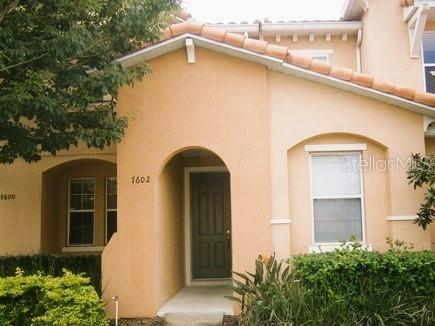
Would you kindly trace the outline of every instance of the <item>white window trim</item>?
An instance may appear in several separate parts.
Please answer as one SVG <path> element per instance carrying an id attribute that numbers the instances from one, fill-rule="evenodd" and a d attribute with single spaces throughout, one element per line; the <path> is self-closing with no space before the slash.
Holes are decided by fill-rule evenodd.
<path id="1" fill-rule="evenodd" d="M 96 179 L 93 177 L 77 177 L 73 178 L 68 178 L 68 196 L 67 229 L 67 247 L 85 247 L 94 246 L 95 242 L 95 214 L 96 186 Z M 70 213 L 73 212 L 92 212 L 94 213 L 93 220 L 93 228 L 92 243 L 80 244 L 70 244 Z M 71 181 L 73 181 L 74 180 L 93 180 L 94 184 L 94 206 L 92 210 L 88 209 L 84 210 L 71 210 L 70 206 L 71 192 Z"/>
<path id="2" fill-rule="evenodd" d="M 367 144 L 363 143 L 359 143 L 361 144 L 329 144 L 309 145 L 305 145 L 305 151 L 308 152 L 336 152 L 353 151 L 351 152 L 358 151 L 362 151 L 367 150 Z"/>
<path id="3" fill-rule="evenodd" d="M 423 39 L 425 34 L 435 34 L 435 31 L 425 31 L 421 40 L 421 46 L 420 48 L 421 54 L 422 72 L 423 82 L 424 86 L 424 90 L 425 92 L 427 91 L 426 78 L 426 73 L 425 68 L 428 67 L 435 67 L 435 62 L 433 63 L 425 63 L 424 52 Z"/>
<path id="4" fill-rule="evenodd" d="M 350 247 L 350 243 L 348 242 L 343 245 L 342 243 L 322 243 L 311 245 L 309 247 L 309 253 L 315 253 L 330 252 L 334 251 L 338 249 L 346 249 Z M 373 251 L 373 246 L 369 244 L 362 243 L 362 248 L 367 251 Z"/>
<path id="5" fill-rule="evenodd" d="M 117 179 L 117 176 L 113 176 L 109 177 L 105 177 L 105 194 L 104 192 L 105 200 L 105 244 L 109 243 L 108 242 L 108 234 L 107 230 L 108 226 L 108 212 L 116 211 L 116 212 L 118 211 L 117 207 L 116 209 L 108 209 L 107 200 L 108 195 L 107 180 L 113 178 Z M 117 213 L 117 218 L 118 218 L 118 214 Z M 113 194 L 112 192 L 111 194 Z M 117 196 L 117 193 L 116 194 Z"/>
<path id="6" fill-rule="evenodd" d="M 311 217 L 312 245 L 308 247 L 310 251 L 312 248 L 321 246 L 334 249 L 339 247 L 343 244 L 340 242 L 316 242 L 315 239 L 314 212 L 314 199 L 325 199 L 333 197 L 316 197 L 313 195 L 312 160 L 312 156 L 327 155 L 339 155 L 358 154 L 361 161 L 362 157 L 362 153 L 359 151 L 351 153 L 349 152 L 344 152 L 334 151 L 330 151 L 316 152 L 314 151 L 309 153 L 309 163 L 310 191 L 310 201 Z M 361 243 L 366 245 L 366 232 L 365 211 L 364 190 L 363 177 L 363 173 L 364 172 L 360 171 L 360 196 L 342 196 L 338 197 L 334 196 L 333 198 L 361 198 L 361 216 L 362 236 Z M 323 146 L 321 145 L 311 145 L 314 146 Z M 324 145 L 327 146 L 333 146 L 331 145 Z"/>
<path id="7" fill-rule="evenodd" d="M 324 57 L 326 58 L 326 62 L 329 63 L 330 61 L 330 57 L 333 53 L 333 49 L 305 49 L 303 50 L 290 50 L 288 51 L 292 54 L 310 57 L 312 58 L 315 57 Z"/>

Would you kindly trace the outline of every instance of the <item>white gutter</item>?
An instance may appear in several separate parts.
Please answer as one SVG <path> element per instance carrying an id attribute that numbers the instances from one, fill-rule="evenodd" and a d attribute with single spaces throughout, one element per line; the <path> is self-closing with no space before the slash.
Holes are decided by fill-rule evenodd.
<path id="1" fill-rule="evenodd" d="M 357 72 L 362 72 L 361 53 L 362 34 L 362 29 L 359 29 L 357 33 L 356 46 L 356 64 Z"/>
<path id="2" fill-rule="evenodd" d="M 323 84 L 373 99 L 434 118 L 435 118 L 435 108 L 370 88 L 363 87 L 356 84 L 345 81 L 321 74 L 286 63 L 279 59 L 264 55 L 255 53 L 251 51 L 208 39 L 200 36 L 187 33 L 137 51 L 116 60 L 125 67 L 130 67 L 141 62 L 148 61 L 167 53 L 169 53 L 185 47 L 185 41 L 188 37 L 193 40 L 195 45 L 204 48 L 250 61 L 262 64 L 266 66 L 271 70 Z"/>
<path id="3" fill-rule="evenodd" d="M 357 34 L 358 30 L 362 28 L 362 23 L 358 21 L 352 22 L 344 22 L 338 21 L 336 22 L 300 22 L 278 23 L 235 24 L 207 24 L 207 26 L 223 29 L 228 32 L 241 33 L 253 33 L 264 32 L 268 34 L 281 33 L 289 33 L 287 34 L 296 33 L 300 34 L 319 33 L 324 33 L 339 34 L 344 33 L 353 34 Z"/>

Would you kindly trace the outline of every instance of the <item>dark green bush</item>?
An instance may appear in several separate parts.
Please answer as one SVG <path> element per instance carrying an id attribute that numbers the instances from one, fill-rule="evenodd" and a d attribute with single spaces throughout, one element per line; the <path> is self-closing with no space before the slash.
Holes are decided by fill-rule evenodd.
<path id="1" fill-rule="evenodd" d="M 366 252 L 357 246 L 332 253 L 313 254 L 297 256 L 292 259 L 292 272 L 286 263 L 276 261 L 274 257 L 267 259 L 260 257 L 256 262 L 256 274 L 245 274 L 235 273 L 241 280 L 235 282 L 234 290 L 241 296 L 234 299 L 242 303 L 242 325 L 435 325 L 435 252 L 411 252 L 399 250 L 392 250 L 386 253 Z"/>
<path id="2" fill-rule="evenodd" d="M 70 272 L 65 271 L 63 276 L 59 277 L 36 275 L 24 276 L 21 270 L 16 276 L 0 278 L 0 325 L 9 326 L 46 326 L 50 325 L 69 326 L 105 326 L 109 324 L 105 316 L 104 306 L 95 290 L 89 283 L 89 279 L 79 275 L 75 275 Z"/>
<path id="3" fill-rule="evenodd" d="M 294 276 L 306 286 L 319 288 L 329 295 L 340 293 L 358 293 L 369 286 L 388 289 L 393 292 L 398 291 L 421 296 L 435 296 L 435 252 L 429 251 L 414 252 L 400 249 L 393 249 L 383 253 L 366 251 L 354 244 L 353 246 L 327 253 L 301 255 L 293 257 L 292 262 L 294 269 Z"/>
<path id="4" fill-rule="evenodd" d="M 41 273 L 45 275 L 58 276 L 63 276 L 63 268 L 77 274 L 83 274 L 87 277 L 89 277 L 92 285 L 96 290 L 99 295 L 101 295 L 101 255 L 59 255 L 45 254 L 41 253 L 41 254 L 10 256 L 0 256 L 0 277 L 14 276 L 17 268 L 21 269 L 26 275 Z"/>

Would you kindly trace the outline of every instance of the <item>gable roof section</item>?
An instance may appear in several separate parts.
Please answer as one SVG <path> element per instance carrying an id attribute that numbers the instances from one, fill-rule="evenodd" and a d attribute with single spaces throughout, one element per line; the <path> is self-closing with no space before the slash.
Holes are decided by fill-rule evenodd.
<path id="1" fill-rule="evenodd" d="M 289 48 L 269 43 L 265 41 L 249 38 L 242 35 L 194 22 L 186 22 L 172 25 L 164 31 L 160 42 L 136 51 L 117 60 L 127 67 L 149 60 L 184 47 L 186 38 L 194 39 L 194 45 L 266 65 L 269 69 L 302 78 L 325 84 L 391 104 L 416 112 L 435 117 L 435 94 L 419 92 L 412 88 L 381 81 L 370 75 L 356 72 L 351 69 L 337 66 L 314 60 L 310 58 L 289 53 Z"/>

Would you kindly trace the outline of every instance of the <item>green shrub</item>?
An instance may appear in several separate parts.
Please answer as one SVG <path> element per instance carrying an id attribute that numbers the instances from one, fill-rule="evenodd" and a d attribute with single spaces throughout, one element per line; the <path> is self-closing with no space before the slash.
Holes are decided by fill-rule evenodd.
<path id="1" fill-rule="evenodd" d="M 286 263 L 276 261 L 273 256 L 269 259 L 258 257 L 255 274 L 248 273 L 244 274 L 234 273 L 241 281 L 235 281 L 234 291 L 241 296 L 231 299 L 242 302 L 241 320 L 243 325 L 435 325 L 435 293 L 434 264 L 435 252 L 411 252 L 395 249 L 385 253 L 366 252 L 354 243 L 353 247 L 332 253 L 313 254 L 297 256 L 292 259 L 292 272 Z"/>
<path id="2" fill-rule="evenodd" d="M 63 276 L 59 277 L 36 275 L 24 276 L 21 270 L 16 276 L 10 277 L 0 278 L 0 325 L 9 326 L 43 326 L 47 325 L 72 326 L 86 325 L 93 326 L 107 326 L 108 322 L 105 317 L 104 306 L 95 290 L 89 283 L 89 279 L 79 275 L 75 275 L 70 272 L 65 271 Z"/>
<path id="3" fill-rule="evenodd" d="M 435 252 L 429 251 L 414 252 L 395 247 L 384 253 L 366 251 L 354 243 L 349 247 L 327 253 L 301 255 L 293 257 L 292 262 L 294 269 L 294 276 L 306 286 L 319 288 L 329 295 L 334 295 L 338 293 L 358 293 L 368 287 L 375 287 L 388 289 L 393 292 L 397 291 L 422 296 L 435 296 Z"/>
<path id="4" fill-rule="evenodd" d="M 23 271 L 25 275 L 29 275 L 41 273 L 45 275 L 58 276 L 63 276 L 63 268 L 77 274 L 84 274 L 85 276 L 90 278 L 91 283 L 94 287 L 99 295 L 101 295 L 101 255 L 59 255 L 45 254 L 41 253 L 41 254 L 10 256 L 0 256 L 0 277 L 14 276 L 17 268 Z"/>

